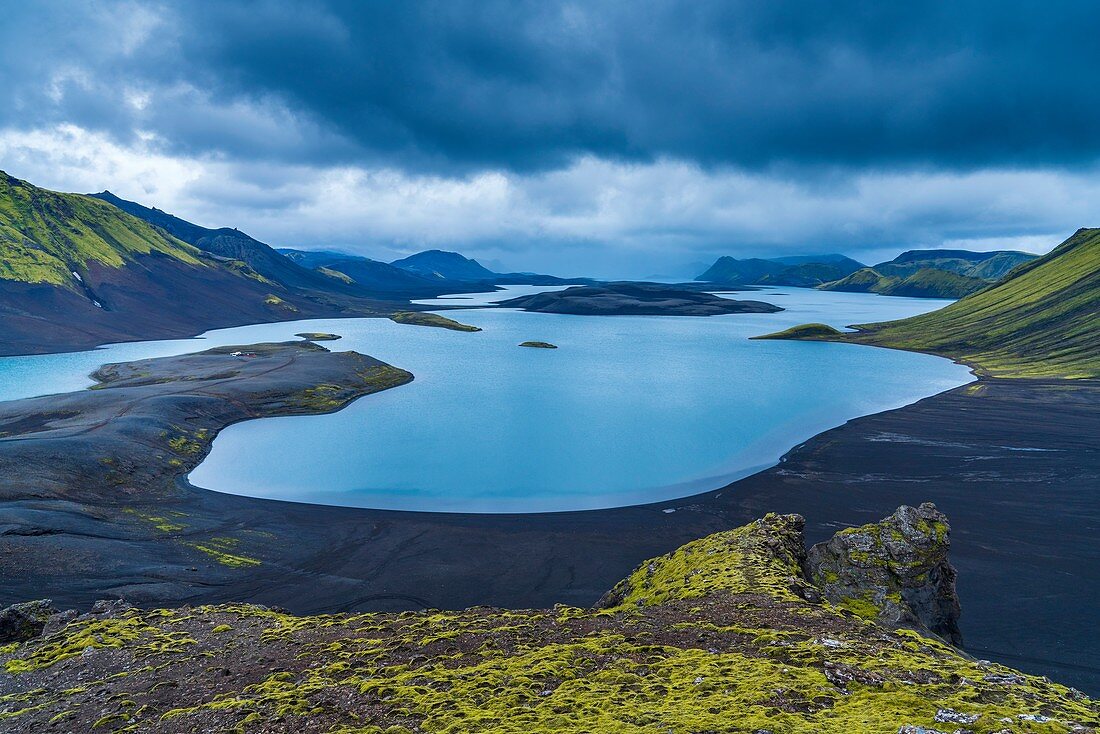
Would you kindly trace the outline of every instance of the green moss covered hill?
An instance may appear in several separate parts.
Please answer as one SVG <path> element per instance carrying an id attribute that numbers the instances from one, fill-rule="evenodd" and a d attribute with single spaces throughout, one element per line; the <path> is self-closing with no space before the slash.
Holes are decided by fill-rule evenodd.
<path id="1" fill-rule="evenodd" d="M 865 268 L 842 279 L 817 286 L 821 290 L 877 293 L 881 295 L 936 298 L 961 298 L 988 286 L 991 281 L 934 268 L 923 268 L 905 276 L 884 275 L 872 268 Z"/>
<path id="2" fill-rule="evenodd" d="M 156 252 L 189 265 L 200 266 L 200 251 L 141 220 L 126 214 L 114 206 L 87 196 L 48 191 L 0 172 L 0 279 L 30 283 L 46 283 L 80 288 L 80 283 L 73 273 L 84 273 L 92 264 L 119 269 L 138 256 Z"/>
<path id="3" fill-rule="evenodd" d="M 0 356 L 85 349 L 109 342 L 188 336 L 213 328 L 296 318 L 386 312 L 393 310 L 340 282 L 300 267 L 263 245 L 238 234 L 228 245 L 225 237 L 198 238 L 190 244 L 158 226 L 97 197 L 48 191 L 0 171 Z"/>
<path id="4" fill-rule="evenodd" d="M 839 340 L 934 353 L 965 361 L 985 375 L 1002 377 L 1100 378 L 1100 229 L 1081 229 L 1049 254 L 1016 267 L 1001 282 L 966 297 L 942 309 L 907 319 L 891 322 L 857 325 L 858 333 L 793 335 L 789 338 Z"/>
<path id="5" fill-rule="evenodd" d="M 298 617 L 260 606 L 234 605 L 143 611 L 117 603 L 100 604 L 92 613 L 53 615 L 38 636 L 0 648 L 0 728 L 9 732 L 331 732 L 383 734 L 495 732 L 500 734 L 772 732 L 777 733 L 1088 732 L 1100 722 L 1100 706 L 1075 690 L 995 664 L 969 658 L 921 626 L 918 605 L 933 588 L 953 594 L 953 576 L 943 557 L 949 529 L 930 505 L 903 509 L 883 523 L 851 529 L 806 553 L 800 517 L 772 515 L 742 528 L 713 535 L 643 564 L 592 609 L 501 610 L 497 609 Z"/>
<path id="6" fill-rule="evenodd" d="M 985 373 L 994 376 L 1100 378 L 1100 229 L 1081 229 L 1049 254 L 1018 267 L 996 286 L 983 290 L 938 311 L 900 321 L 860 326 L 861 332 L 851 339 L 886 346 L 935 352 L 976 364 Z"/>

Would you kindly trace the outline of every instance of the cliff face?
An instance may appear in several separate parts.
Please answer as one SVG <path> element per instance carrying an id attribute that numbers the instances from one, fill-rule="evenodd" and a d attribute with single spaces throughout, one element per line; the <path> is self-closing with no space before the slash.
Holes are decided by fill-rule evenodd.
<path id="1" fill-rule="evenodd" d="M 895 570 L 897 588 L 924 589 L 902 566 L 939 568 L 947 531 L 921 527 L 939 521 L 931 507 L 903 508 L 883 523 L 846 532 L 841 545 L 805 551 L 799 515 L 771 515 L 741 528 L 708 536 L 642 565 L 603 599 L 598 609 L 509 610 L 477 608 L 462 611 L 296 617 L 263 607 L 237 604 L 142 612 L 118 602 L 98 604 L 91 614 L 52 615 L 40 636 L 0 648 L 0 719 L 9 732 L 82 731 L 196 732 L 203 731 L 408 733 L 415 732 L 798 732 L 1091 732 L 1100 720 L 1100 705 L 1077 691 L 997 665 L 968 658 L 936 638 L 886 626 L 905 617 L 884 611 L 904 605 L 915 620 L 927 613 L 921 593 L 888 600 L 873 621 L 846 608 L 844 600 L 867 577 L 872 606 L 886 580 L 875 563 L 859 565 L 875 573 L 850 570 L 852 554 L 867 553 Z M 837 569 L 838 579 L 817 587 L 806 570 Z M 888 533 L 890 551 L 854 539 Z"/>
<path id="2" fill-rule="evenodd" d="M 947 560 L 950 528 L 946 517 L 929 502 L 917 508 L 903 506 L 883 521 L 839 532 L 829 540 L 810 549 L 807 558 L 807 573 L 829 602 L 890 627 L 909 627 L 922 632 L 930 632 L 957 646 L 963 644 L 958 624 L 960 606 L 955 587 L 956 572 Z"/>

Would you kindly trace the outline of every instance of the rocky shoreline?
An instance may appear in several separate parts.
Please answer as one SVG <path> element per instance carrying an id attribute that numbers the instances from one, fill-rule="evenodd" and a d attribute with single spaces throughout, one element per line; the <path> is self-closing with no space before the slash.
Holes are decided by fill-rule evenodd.
<path id="1" fill-rule="evenodd" d="M 1100 575 L 1094 532 L 1100 523 L 1097 495 L 1100 382 L 1090 381 L 984 380 L 893 411 L 854 420 L 792 449 L 777 466 L 719 490 L 670 502 L 600 511 L 519 515 L 430 514 L 333 508 L 247 498 L 200 490 L 185 483 L 186 472 L 200 461 L 217 430 L 232 422 L 269 415 L 334 410 L 361 395 L 410 379 L 409 374 L 354 353 L 330 353 L 307 343 L 223 350 L 107 368 L 105 388 L 0 405 L 0 498 L 0 605 L 50 596 L 59 606 L 87 608 L 99 598 L 123 598 L 144 608 L 246 600 L 283 607 L 295 613 L 471 607 L 481 604 L 514 608 L 590 605 L 640 561 L 772 511 L 798 512 L 808 517 L 807 536 L 815 543 L 850 525 L 880 517 L 899 505 L 931 499 L 955 520 L 954 562 L 962 574 L 963 636 L 970 651 L 1092 691 L 1100 691 L 1100 642 L 1093 633 Z"/>

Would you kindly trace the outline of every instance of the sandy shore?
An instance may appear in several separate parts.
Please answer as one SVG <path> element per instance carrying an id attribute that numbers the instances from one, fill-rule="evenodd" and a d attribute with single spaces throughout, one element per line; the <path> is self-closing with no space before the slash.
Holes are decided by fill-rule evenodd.
<path id="1" fill-rule="evenodd" d="M 1095 692 L 1100 691 L 1100 636 L 1095 635 L 1096 609 L 1100 607 L 1100 471 L 1100 383 L 985 380 L 895 410 L 852 421 L 792 449 L 777 466 L 718 490 L 676 501 L 602 511 L 524 515 L 428 514 L 334 508 L 243 498 L 193 488 L 180 478 L 204 456 L 216 431 L 232 422 L 263 416 L 337 409 L 356 397 L 409 378 L 381 363 L 353 353 L 330 353 L 299 345 L 278 345 L 254 358 L 220 353 L 151 360 L 116 369 L 105 388 L 0 405 L 0 604 L 48 596 L 61 606 L 85 607 L 98 598 L 121 597 L 146 606 L 243 600 L 276 605 L 297 612 L 474 606 L 545 607 L 557 602 L 588 606 L 638 562 L 713 531 L 738 526 L 770 510 L 804 514 L 810 543 L 826 538 L 839 527 L 876 520 L 902 503 L 935 502 L 951 519 L 954 530 L 952 558 L 959 570 L 963 633 L 968 651 Z"/>

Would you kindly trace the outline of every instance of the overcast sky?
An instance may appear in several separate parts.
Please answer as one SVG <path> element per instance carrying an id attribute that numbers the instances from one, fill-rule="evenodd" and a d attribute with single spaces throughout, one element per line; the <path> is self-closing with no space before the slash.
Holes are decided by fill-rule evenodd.
<path id="1" fill-rule="evenodd" d="M 454 249 L 510 269 L 607 276 L 686 275 L 718 255 L 756 256 L 839 251 L 871 263 L 911 247 L 1048 250 L 1081 226 L 1100 226 L 1100 43 L 1100 4 L 1093 2 L 736 2 L 496 2 L 234 1 L 161 3 L 38 1 L 7 6 L 0 27 L 0 169 L 48 188 L 85 192 L 106 190 L 208 226 L 235 226 L 276 246 L 340 249 L 388 260 L 427 247 Z"/>

